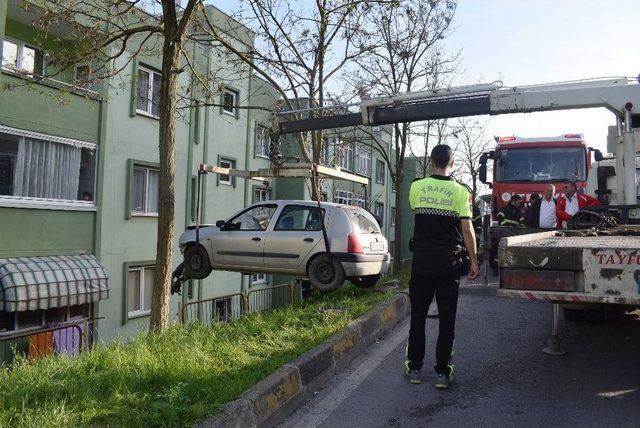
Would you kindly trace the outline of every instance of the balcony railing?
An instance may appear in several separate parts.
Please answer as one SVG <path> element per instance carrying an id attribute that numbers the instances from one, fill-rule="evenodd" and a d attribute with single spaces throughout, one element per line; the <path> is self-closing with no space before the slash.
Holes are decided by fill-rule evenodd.
<path id="1" fill-rule="evenodd" d="M 257 288 L 247 291 L 190 302 L 180 305 L 178 317 L 182 324 L 197 321 L 206 325 L 218 322 L 227 322 L 237 319 L 246 314 L 256 312 L 261 312 L 292 304 L 301 300 L 301 285 L 297 280 L 292 282 L 269 287 Z"/>
<path id="2" fill-rule="evenodd" d="M 91 341 L 91 320 L 84 319 L 76 321 L 55 324 L 45 328 L 32 329 L 0 335 L 0 367 L 10 365 L 18 358 L 26 358 L 31 361 L 45 356 L 59 354 L 75 356 L 89 348 Z"/>

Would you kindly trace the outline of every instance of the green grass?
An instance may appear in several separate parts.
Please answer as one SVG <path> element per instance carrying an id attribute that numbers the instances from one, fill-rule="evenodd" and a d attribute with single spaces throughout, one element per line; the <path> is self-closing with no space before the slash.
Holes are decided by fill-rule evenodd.
<path id="1" fill-rule="evenodd" d="M 316 295 L 302 303 L 261 314 L 253 314 L 231 323 L 205 327 L 197 324 L 172 326 L 167 332 L 159 335 L 141 335 L 126 344 L 101 345 L 75 358 L 50 357 L 31 363 L 19 360 L 11 369 L 0 369 L 0 426 L 32 427 L 94 425 L 129 426 L 183 426 L 192 424 L 204 416 L 214 414 L 223 403 L 230 401 L 284 364 L 320 343 L 381 301 L 389 299 L 391 294 L 358 289 L 349 284 L 339 291 L 326 295 Z"/>

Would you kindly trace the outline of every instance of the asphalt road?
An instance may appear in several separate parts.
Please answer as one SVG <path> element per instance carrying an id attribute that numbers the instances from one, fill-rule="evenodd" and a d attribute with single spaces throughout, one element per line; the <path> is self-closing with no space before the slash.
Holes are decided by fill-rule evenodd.
<path id="1" fill-rule="evenodd" d="M 435 376 L 430 369 L 433 365 L 437 319 L 427 319 L 427 354 L 425 380 L 422 385 L 411 385 L 402 375 L 402 364 L 408 329 L 407 319 L 337 375 L 309 401 L 301 407 L 283 423 L 283 427 L 376 427 L 443 426 L 447 425 L 480 427 L 489 426 L 597 426 L 640 427 L 640 311 L 617 320 L 601 323 L 560 321 L 561 347 L 568 352 L 561 358 L 541 353 L 550 329 L 552 307 L 549 303 L 507 299 L 485 294 L 462 294 L 460 298 L 457 322 L 455 358 L 457 381 L 452 390 L 440 391 L 433 387 Z"/>

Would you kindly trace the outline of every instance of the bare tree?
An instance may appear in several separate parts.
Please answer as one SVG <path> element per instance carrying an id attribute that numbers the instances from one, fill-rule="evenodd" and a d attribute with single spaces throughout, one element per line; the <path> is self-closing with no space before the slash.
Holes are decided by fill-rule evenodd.
<path id="1" fill-rule="evenodd" d="M 439 44 L 449 33 L 450 25 L 456 9 L 456 2 L 452 0 L 434 0 L 430 1 L 406 0 L 406 1 L 374 6 L 368 16 L 367 25 L 368 37 L 374 38 L 377 48 L 356 59 L 359 66 L 356 76 L 356 92 L 362 97 L 389 96 L 401 93 L 428 89 L 435 66 L 440 67 L 454 61 L 440 58 Z M 401 254 L 401 219 L 404 203 L 401 188 L 404 177 L 403 164 L 411 138 L 417 124 L 400 123 L 394 125 L 392 150 L 387 150 L 376 140 L 374 146 L 381 153 L 389 168 L 393 186 L 396 190 L 395 197 L 395 254 Z M 400 269 L 400 257 L 394 259 L 394 270 Z"/>
<path id="2" fill-rule="evenodd" d="M 197 24 L 197 30 L 204 37 L 209 37 L 224 46 L 230 54 L 226 59 L 247 64 L 260 76 L 273 85 L 283 98 L 283 109 L 294 111 L 305 110 L 288 115 L 287 119 L 298 119 L 316 117 L 328 114 L 331 110 L 306 110 L 312 108 L 332 106 L 341 101 L 341 96 L 337 91 L 331 92 L 329 88 L 338 88 L 341 72 L 357 58 L 370 49 L 370 45 L 365 37 L 361 37 L 363 18 L 373 2 L 360 0 L 316 0 L 313 4 L 280 0 L 247 0 L 244 8 L 232 15 L 236 20 L 254 30 L 257 37 L 255 48 L 249 51 L 240 51 L 229 41 L 229 32 L 222 30 L 212 22 L 206 21 Z M 324 148 L 323 132 L 319 130 L 295 136 L 300 156 L 304 161 L 320 162 Z M 312 192 L 316 198 L 316 186 L 312 184 Z"/>
<path id="3" fill-rule="evenodd" d="M 491 148 L 494 143 L 493 139 L 487 137 L 485 133 L 486 124 L 474 118 L 460 118 L 453 126 L 454 128 L 453 139 L 450 139 L 455 142 L 455 149 L 456 159 L 458 163 L 457 174 L 459 179 L 470 184 L 473 200 L 476 200 L 480 186 L 479 179 L 480 156 Z"/>
<path id="4" fill-rule="evenodd" d="M 162 61 L 161 73 L 162 77 L 159 92 L 159 194 L 157 232 L 156 266 L 151 308 L 150 331 L 164 331 L 169 324 L 169 301 L 173 254 L 173 235 L 175 194 L 175 157 L 176 115 L 178 104 L 178 75 L 184 71 L 186 47 L 194 18 L 203 8 L 202 0 L 187 0 L 180 11 L 175 0 L 36 0 L 30 8 L 39 15 L 34 25 L 41 30 L 42 37 L 48 37 L 57 43 L 58 49 L 52 53 L 55 73 L 59 73 L 80 62 L 90 62 L 94 65 L 93 80 L 106 79 L 118 75 L 128 63 L 141 53 L 161 55 Z M 62 25 L 72 29 L 63 36 L 55 36 Z M 159 8 L 160 14 L 149 13 L 149 9 Z M 35 76 L 35 80 L 49 76 Z"/>

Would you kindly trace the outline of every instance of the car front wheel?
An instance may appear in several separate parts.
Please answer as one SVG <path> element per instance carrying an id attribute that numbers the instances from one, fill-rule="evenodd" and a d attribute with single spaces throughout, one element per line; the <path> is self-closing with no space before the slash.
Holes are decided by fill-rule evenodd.
<path id="1" fill-rule="evenodd" d="M 311 260 L 307 269 L 307 274 L 312 286 L 320 291 L 325 292 L 333 291 L 339 288 L 343 285 L 345 278 L 345 273 L 340 263 L 334 258 L 327 254 L 320 254 Z"/>
<path id="2" fill-rule="evenodd" d="M 188 247 L 184 254 L 184 260 L 185 276 L 191 279 L 202 279 L 207 277 L 211 273 L 212 269 L 210 263 L 208 254 L 205 248 L 202 245 L 196 244 Z"/>
<path id="3" fill-rule="evenodd" d="M 362 276 L 351 278 L 350 277 L 350 281 L 356 286 L 360 288 L 371 288 L 375 286 L 380 278 L 380 275 L 370 275 L 368 276 Z"/>

